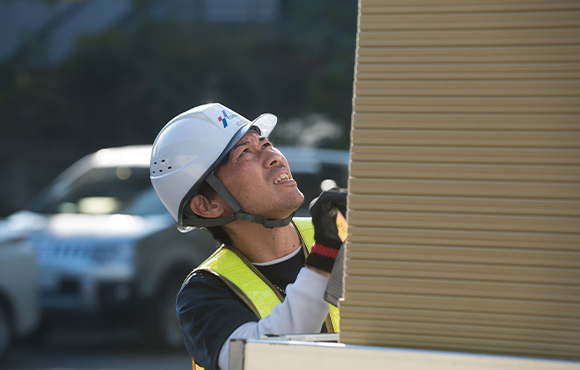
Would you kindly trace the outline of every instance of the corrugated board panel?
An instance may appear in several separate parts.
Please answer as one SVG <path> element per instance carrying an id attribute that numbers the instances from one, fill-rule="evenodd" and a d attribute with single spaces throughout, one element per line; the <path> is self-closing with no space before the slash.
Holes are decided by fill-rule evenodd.
<path id="1" fill-rule="evenodd" d="M 341 343 L 571 359 L 580 359 L 580 1 L 514 0 L 464 1 L 360 0 L 352 134 L 345 299 L 341 304 Z"/>

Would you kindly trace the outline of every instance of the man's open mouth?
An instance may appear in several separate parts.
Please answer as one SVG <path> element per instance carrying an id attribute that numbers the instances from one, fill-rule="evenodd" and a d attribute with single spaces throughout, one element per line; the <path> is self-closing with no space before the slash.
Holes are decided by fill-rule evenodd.
<path id="1" fill-rule="evenodd" d="M 277 184 L 284 181 L 290 180 L 291 178 L 288 174 L 284 173 L 283 173 L 276 178 L 273 183 L 276 184 Z"/>

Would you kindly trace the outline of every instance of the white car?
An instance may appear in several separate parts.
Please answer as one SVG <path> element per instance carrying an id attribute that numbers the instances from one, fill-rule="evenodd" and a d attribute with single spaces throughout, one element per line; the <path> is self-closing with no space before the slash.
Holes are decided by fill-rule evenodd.
<path id="1" fill-rule="evenodd" d="M 9 347 L 13 341 L 33 332 L 39 324 L 40 312 L 38 301 L 37 276 L 37 268 L 32 247 L 22 240 L 7 227 L 3 227 L 2 240 L 0 240 L 0 359 L 6 354 Z"/>
<path id="2" fill-rule="evenodd" d="M 197 229 L 185 234 L 178 232 L 175 222 L 156 195 L 149 178 L 149 163 L 151 146 L 131 146 L 119 148 L 103 149 L 80 160 L 60 175 L 52 185 L 32 203 L 28 210 L 19 212 L 9 217 L 8 222 L 26 236 L 26 241 L 33 245 L 39 268 L 40 305 L 52 325 L 63 317 L 69 322 L 75 318 L 84 320 L 90 316 L 110 322 L 131 322 L 146 330 L 146 334 L 169 347 L 183 347 L 182 333 L 175 315 L 175 299 L 178 289 L 188 273 L 206 259 L 216 248 L 216 243 L 206 231 Z M 282 148 L 288 160 L 294 177 L 307 199 L 297 215 L 306 215 L 309 201 L 319 194 L 321 181 L 326 180 L 325 184 L 346 186 L 349 156 L 347 151 Z"/>

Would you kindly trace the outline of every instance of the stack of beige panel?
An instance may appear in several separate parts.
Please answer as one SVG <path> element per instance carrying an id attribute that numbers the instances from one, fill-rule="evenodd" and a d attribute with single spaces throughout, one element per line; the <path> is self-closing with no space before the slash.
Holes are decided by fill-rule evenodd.
<path id="1" fill-rule="evenodd" d="M 580 360 L 580 1 L 494 0 L 467 1 L 463 0 L 399 1 L 360 0 L 352 138 L 345 299 L 341 304 L 341 343 L 352 344 L 445 350 Z"/>

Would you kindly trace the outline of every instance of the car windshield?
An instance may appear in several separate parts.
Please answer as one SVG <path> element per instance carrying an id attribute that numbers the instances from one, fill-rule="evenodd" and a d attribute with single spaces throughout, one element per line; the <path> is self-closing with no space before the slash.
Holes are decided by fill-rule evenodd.
<path id="1" fill-rule="evenodd" d="M 35 211 L 39 213 L 50 214 L 75 213 L 80 214 L 121 214 L 138 215 L 159 214 L 167 212 L 154 190 L 149 179 L 149 169 L 145 167 L 133 167 L 122 166 L 118 167 L 95 168 L 91 169 L 72 182 L 67 184 L 60 182 L 52 186 L 44 200 Z"/>
<path id="2" fill-rule="evenodd" d="M 296 182 L 300 190 L 304 195 L 305 200 L 301 207 L 296 212 L 296 216 L 305 217 L 309 216 L 308 209 L 309 205 L 312 200 L 320 195 L 323 188 L 326 189 L 336 186 L 345 188 L 347 186 L 348 178 L 348 167 L 344 165 L 325 164 L 321 166 L 320 171 L 315 173 L 308 173 L 292 172 L 292 175 Z"/>
<path id="3" fill-rule="evenodd" d="M 44 214 L 60 214 L 64 213 L 81 214 L 114 214 L 147 215 L 168 213 L 151 185 L 148 167 L 134 167 L 120 166 L 118 167 L 104 167 L 92 168 L 73 181 L 60 181 L 51 186 L 48 190 L 33 206 L 32 211 Z M 313 163 L 303 161 L 299 164 L 295 162 L 291 163 L 292 173 L 300 190 L 304 193 L 305 201 L 295 214 L 299 216 L 308 216 L 308 207 L 311 201 L 320 194 L 321 185 L 346 187 L 348 179 L 348 166 L 343 164 L 316 162 L 314 167 L 304 165 Z M 289 162 L 294 158 L 290 157 Z"/>

